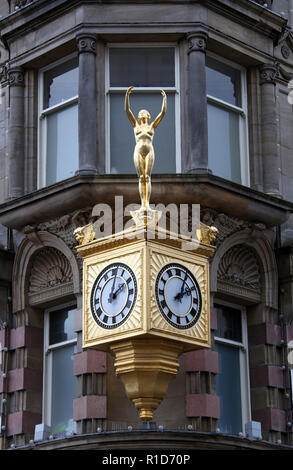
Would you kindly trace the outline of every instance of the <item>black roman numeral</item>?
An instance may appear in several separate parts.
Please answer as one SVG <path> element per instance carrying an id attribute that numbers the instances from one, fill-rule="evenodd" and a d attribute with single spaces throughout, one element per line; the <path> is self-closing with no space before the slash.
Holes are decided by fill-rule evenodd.
<path id="1" fill-rule="evenodd" d="M 171 319 L 173 314 L 172 313 L 169 309 L 167 315 L 169 319 Z"/>
<path id="2" fill-rule="evenodd" d="M 97 306 L 100 305 L 96 303 L 96 309 L 97 307 L 96 313 L 99 318 L 102 313 L 102 311 L 100 307 L 98 309 Z"/>
<path id="3" fill-rule="evenodd" d="M 197 312 L 196 311 L 193 307 L 190 312 L 190 313 L 193 317 L 194 318 L 195 317 Z"/>

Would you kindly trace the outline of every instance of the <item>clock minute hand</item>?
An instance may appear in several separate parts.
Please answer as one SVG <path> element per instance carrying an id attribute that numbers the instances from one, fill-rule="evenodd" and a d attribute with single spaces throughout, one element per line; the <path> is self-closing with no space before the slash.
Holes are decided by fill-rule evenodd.
<path id="1" fill-rule="evenodd" d="M 117 276 L 117 272 L 114 278 L 114 282 L 113 282 L 110 294 L 109 293 L 108 303 L 112 303 L 113 297 L 114 299 L 114 294 L 113 294 L 116 281 Z"/>
<path id="2" fill-rule="evenodd" d="M 184 294 L 183 292 L 184 288 L 184 285 L 187 278 L 187 271 L 185 274 L 184 280 L 183 278 L 181 289 L 180 292 L 176 294 L 177 295 L 173 298 L 176 300 L 179 300 L 181 304 L 181 300 Z"/>
<path id="3" fill-rule="evenodd" d="M 114 298 L 116 298 L 117 294 L 124 288 L 125 284 L 123 283 L 121 283 L 116 291 L 114 292 L 113 297 Z"/>

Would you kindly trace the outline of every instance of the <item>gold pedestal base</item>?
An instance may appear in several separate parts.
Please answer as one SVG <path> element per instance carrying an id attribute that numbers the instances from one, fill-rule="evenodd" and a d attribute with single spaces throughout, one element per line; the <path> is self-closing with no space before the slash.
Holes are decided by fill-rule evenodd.
<path id="1" fill-rule="evenodd" d="M 115 357 L 115 366 L 116 374 L 121 376 L 124 383 L 127 394 L 139 411 L 141 420 L 145 421 L 149 421 L 153 419 L 153 412 L 158 406 L 167 393 L 168 386 L 171 379 L 176 376 L 179 367 L 178 358 L 179 354 L 183 351 L 183 347 L 179 344 L 161 339 L 144 338 L 133 339 L 125 340 L 111 346 L 111 350 Z"/>

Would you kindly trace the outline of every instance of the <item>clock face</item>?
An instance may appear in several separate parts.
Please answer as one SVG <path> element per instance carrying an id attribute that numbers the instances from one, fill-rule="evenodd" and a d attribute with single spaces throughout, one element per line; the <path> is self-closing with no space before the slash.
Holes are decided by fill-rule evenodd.
<path id="1" fill-rule="evenodd" d="M 163 267 L 159 273 L 156 280 L 155 290 L 157 303 L 161 313 L 167 322 L 174 327 L 180 329 L 187 329 L 192 327 L 197 321 L 200 315 L 202 307 L 202 298 L 199 285 L 192 273 L 184 266 L 176 263 L 172 263 Z"/>
<path id="2" fill-rule="evenodd" d="M 90 302 L 92 315 L 99 326 L 106 329 L 111 329 L 116 328 L 125 322 L 131 313 L 135 303 L 137 295 L 137 284 L 135 276 L 130 267 L 122 263 L 113 263 L 104 268 L 98 276 L 95 281 L 92 288 Z"/>

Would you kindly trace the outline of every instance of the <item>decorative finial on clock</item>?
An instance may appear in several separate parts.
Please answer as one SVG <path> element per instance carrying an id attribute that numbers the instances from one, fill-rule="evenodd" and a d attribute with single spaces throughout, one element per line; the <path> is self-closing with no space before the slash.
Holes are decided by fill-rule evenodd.
<path id="1" fill-rule="evenodd" d="M 133 128 L 136 143 L 134 151 L 134 163 L 139 179 L 139 191 L 141 202 L 141 206 L 139 210 L 130 212 L 137 226 L 138 225 L 156 225 L 161 215 L 159 211 L 152 210 L 149 205 L 151 190 L 151 174 L 155 159 L 155 154 L 153 146 L 153 139 L 155 131 L 165 114 L 167 107 L 167 100 L 165 90 L 160 90 L 163 98 L 161 111 L 152 123 L 150 113 L 144 109 L 140 110 L 136 119 L 130 108 L 129 97 L 134 87 L 130 86 L 126 91 L 125 100 L 125 110 L 129 120 Z"/>

